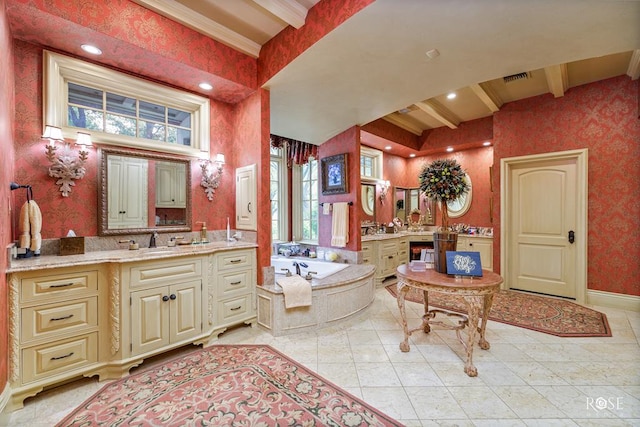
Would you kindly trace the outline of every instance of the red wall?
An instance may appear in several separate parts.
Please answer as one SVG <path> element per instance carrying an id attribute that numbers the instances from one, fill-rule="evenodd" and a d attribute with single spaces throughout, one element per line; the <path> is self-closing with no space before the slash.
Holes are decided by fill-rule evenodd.
<path id="1" fill-rule="evenodd" d="M 501 158 L 585 148 L 589 150 L 588 167 L 588 289 L 640 296 L 640 237 L 640 199 L 638 195 L 640 184 L 640 123 L 638 115 L 640 81 L 631 81 L 626 75 L 592 84 L 573 88 L 560 98 L 546 95 L 507 104 L 494 117 L 494 163 L 499 166 Z M 499 222 L 495 224 L 494 243 L 494 265 L 499 267 Z M 499 193 L 495 192 L 494 207 L 498 216 L 500 206 Z M 499 168 L 494 168 L 494 189 L 499 185 Z"/>
<path id="2" fill-rule="evenodd" d="M 348 183 L 348 193 L 335 195 L 321 195 L 321 169 L 319 173 L 320 183 L 319 203 L 353 202 L 349 209 L 349 242 L 344 249 L 354 251 L 360 250 L 360 225 L 359 221 L 360 191 L 360 149 L 359 145 L 360 137 L 360 127 L 352 127 L 319 146 L 318 154 L 320 163 L 323 158 L 335 155 L 347 153 Z M 323 215 L 320 208 L 319 215 L 319 245 L 323 247 L 330 247 L 332 230 L 332 215 Z"/>
<path id="3" fill-rule="evenodd" d="M 14 73 L 13 69 L 14 53 L 9 28 L 5 11 L 5 0 L 0 0 L 0 53 L 0 92 L 0 150 L 1 154 L 0 159 L 0 273 L 0 325 L 0 394 L 4 390 L 8 373 L 8 292 L 5 272 L 8 264 L 6 246 L 12 241 L 10 216 L 11 202 L 9 183 L 14 180 L 13 125 L 14 93 Z M 15 190 L 21 191 L 24 196 L 24 190 Z"/>

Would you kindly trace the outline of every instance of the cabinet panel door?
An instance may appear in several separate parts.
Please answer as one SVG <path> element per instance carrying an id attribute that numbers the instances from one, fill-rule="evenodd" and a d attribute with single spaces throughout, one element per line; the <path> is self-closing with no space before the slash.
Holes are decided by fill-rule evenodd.
<path id="1" fill-rule="evenodd" d="M 169 287 L 169 293 L 170 299 L 169 303 L 171 307 L 170 320 L 170 342 L 173 343 L 193 337 L 201 332 L 201 312 L 199 305 L 201 298 L 201 281 L 198 280 L 174 285 Z"/>
<path id="2" fill-rule="evenodd" d="M 169 344 L 169 316 L 170 306 L 169 301 L 163 301 L 163 297 L 168 296 L 168 291 L 167 287 L 161 287 L 131 293 L 131 319 L 132 355 L 139 354 L 158 349 L 163 347 Z"/>
<path id="3" fill-rule="evenodd" d="M 257 209 L 256 205 L 257 201 L 256 164 L 238 168 L 236 171 L 236 229 L 257 230 Z"/>
<path id="4" fill-rule="evenodd" d="M 480 254 L 482 266 L 482 269 L 493 270 L 492 259 L 493 250 L 493 246 L 491 241 L 482 240 L 478 239 L 470 239 L 469 243 L 468 250 L 473 251 L 479 252 Z"/>

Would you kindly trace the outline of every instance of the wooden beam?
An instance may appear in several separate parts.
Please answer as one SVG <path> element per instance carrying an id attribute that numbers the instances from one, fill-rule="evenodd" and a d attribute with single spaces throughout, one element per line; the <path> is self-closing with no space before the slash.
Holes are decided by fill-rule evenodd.
<path id="1" fill-rule="evenodd" d="M 422 101 L 414 104 L 419 108 L 426 113 L 446 126 L 452 129 L 457 129 L 458 125 L 460 124 L 460 120 L 456 118 L 454 114 L 442 106 L 435 102 L 430 100 Z"/>
<path id="2" fill-rule="evenodd" d="M 489 90 L 484 88 L 479 84 L 471 84 L 470 88 L 474 93 L 489 110 L 493 113 L 498 112 L 503 103 L 498 96 L 498 95 Z"/>
<path id="3" fill-rule="evenodd" d="M 561 64 L 544 68 L 547 84 L 549 88 L 549 92 L 553 94 L 555 98 L 564 96 L 565 91 L 568 87 L 568 77 L 567 68 L 566 64 Z"/>
<path id="4" fill-rule="evenodd" d="M 632 80 L 637 80 L 640 76 L 640 49 L 633 52 L 628 68 L 628 69 L 626 74 L 631 77 Z"/>
<path id="5" fill-rule="evenodd" d="M 180 23 L 192 29 L 232 48 L 255 58 L 259 56 L 261 45 L 247 38 L 175 1 L 149 0 L 132 0 L 136 3 L 172 20 Z"/>
<path id="6" fill-rule="evenodd" d="M 294 0 L 252 0 L 257 4 L 288 24 L 297 29 L 301 28 L 305 23 L 306 17 L 308 10 L 303 6 Z"/>
<path id="7" fill-rule="evenodd" d="M 401 128 L 418 136 L 422 135 L 423 129 L 414 123 L 413 123 L 402 115 L 397 113 L 392 113 L 383 117 L 383 119 Z"/>

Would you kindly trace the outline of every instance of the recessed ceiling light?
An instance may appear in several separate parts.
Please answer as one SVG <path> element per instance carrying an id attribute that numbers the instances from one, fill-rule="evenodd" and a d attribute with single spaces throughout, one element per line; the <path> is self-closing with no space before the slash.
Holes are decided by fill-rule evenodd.
<path id="1" fill-rule="evenodd" d="M 412 153 L 408 156 L 412 158 L 417 156 L 416 155 L 415 153 L 414 153 Z"/>
<path id="2" fill-rule="evenodd" d="M 95 46 L 86 44 L 81 45 L 81 47 L 85 52 L 96 55 L 101 55 L 102 53 L 101 49 Z"/>
<path id="3" fill-rule="evenodd" d="M 454 150 L 454 148 L 452 147 L 447 147 L 446 150 L 448 152 L 453 152 Z"/>
<path id="4" fill-rule="evenodd" d="M 389 146 L 385 146 L 386 151 L 387 150 L 391 150 L 392 148 L 392 146 L 388 145 Z"/>
<path id="5" fill-rule="evenodd" d="M 204 90 L 212 90 L 213 88 L 214 87 L 210 84 L 205 82 L 199 84 L 199 87 Z"/>
<path id="6" fill-rule="evenodd" d="M 483 146 L 490 146 L 491 144 L 491 142 L 489 141 L 485 141 L 483 144 Z"/>
<path id="7" fill-rule="evenodd" d="M 456 98 L 457 94 L 454 92 L 450 92 L 452 93 L 447 94 L 447 99 L 451 100 Z"/>

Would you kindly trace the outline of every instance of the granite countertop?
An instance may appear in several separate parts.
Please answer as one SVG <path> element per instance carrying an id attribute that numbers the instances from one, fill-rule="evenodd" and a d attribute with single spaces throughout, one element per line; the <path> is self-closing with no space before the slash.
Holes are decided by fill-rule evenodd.
<path id="1" fill-rule="evenodd" d="M 311 279 L 312 289 L 318 289 L 352 283 L 359 280 L 365 279 L 373 275 L 375 271 L 375 265 L 365 264 L 349 264 L 349 267 L 339 271 L 323 279 Z M 278 294 L 283 292 L 281 287 L 274 283 L 266 283 L 260 288 L 270 292 Z M 275 280 L 277 282 L 277 274 Z"/>
<path id="2" fill-rule="evenodd" d="M 26 271 L 103 263 L 122 263 L 144 261 L 194 255 L 200 255 L 229 250 L 249 248 L 256 248 L 258 244 L 246 242 L 237 242 L 215 241 L 206 244 L 190 245 L 179 245 L 175 247 L 142 248 L 138 250 L 130 250 L 126 249 L 88 252 L 84 254 L 63 256 L 55 255 L 45 255 L 22 259 L 11 259 L 6 273 L 22 272 Z"/>
<path id="3" fill-rule="evenodd" d="M 361 236 L 361 242 L 384 240 L 396 238 L 408 237 L 415 236 L 432 236 L 434 232 L 432 231 L 403 231 L 396 233 L 383 233 L 368 235 Z M 473 234 L 467 234 L 459 233 L 459 236 L 462 236 L 472 238 L 493 238 L 493 236 Z"/>

